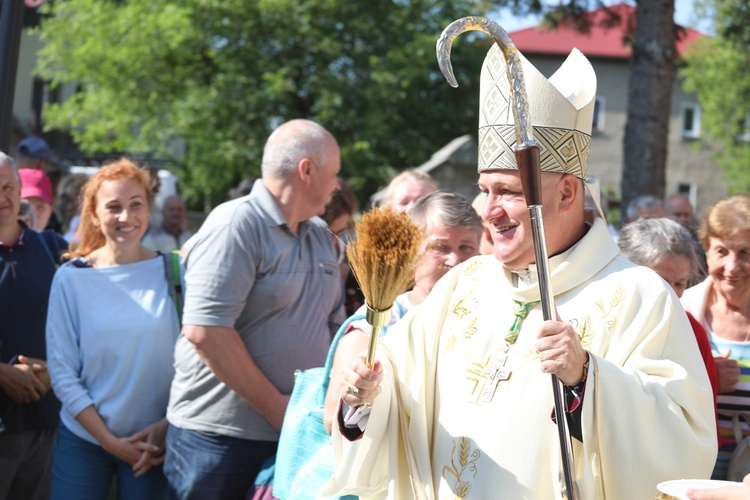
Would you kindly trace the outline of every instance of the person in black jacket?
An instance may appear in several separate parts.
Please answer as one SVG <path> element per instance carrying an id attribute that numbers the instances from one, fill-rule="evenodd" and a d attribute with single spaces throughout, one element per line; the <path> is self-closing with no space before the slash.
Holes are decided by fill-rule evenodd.
<path id="1" fill-rule="evenodd" d="M 59 410 L 59 403 L 51 390 L 44 359 L 46 355 L 45 330 L 48 298 L 53 277 L 62 252 L 68 246 L 63 238 L 51 231 L 35 232 L 18 219 L 21 191 L 20 178 L 11 158 L 0 151 L 0 498 L 46 499 L 49 495 L 51 461 Z"/>

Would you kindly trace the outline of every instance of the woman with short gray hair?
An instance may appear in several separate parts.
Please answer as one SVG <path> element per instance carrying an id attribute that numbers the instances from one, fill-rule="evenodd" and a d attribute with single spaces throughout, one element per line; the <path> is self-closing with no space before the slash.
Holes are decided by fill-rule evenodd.
<path id="1" fill-rule="evenodd" d="M 666 218 L 643 218 L 635 221 L 624 226 L 620 233 L 619 245 L 622 254 L 634 263 L 651 268 L 666 280 L 680 297 L 687 287 L 688 283 L 699 271 L 697 256 L 694 245 L 694 241 L 689 231 L 677 222 Z"/>
<path id="2" fill-rule="evenodd" d="M 411 217 L 422 233 L 422 241 L 420 247 L 420 257 L 414 267 L 414 287 L 396 298 L 388 323 L 383 331 L 375 333 L 381 337 L 410 310 L 423 302 L 439 279 L 457 265 L 479 254 L 479 244 L 483 229 L 482 221 L 464 195 L 442 191 L 435 191 L 419 198 L 407 216 Z M 326 397 L 325 425 L 329 433 L 341 391 L 346 385 L 345 381 L 336 376 L 344 364 L 354 355 L 367 349 L 372 331 L 371 327 L 364 318 L 365 307 L 363 306 L 352 316 L 360 319 L 349 322 L 345 333 L 337 347 L 333 363 L 331 380 Z"/>
<path id="3" fill-rule="evenodd" d="M 688 229 L 677 222 L 666 218 L 644 218 L 625 225 L 621 231 L 618 243 L 624 256 L 635 263 L 652 269 L 671 285 L 678 297 L 681 297 L 689 281 L 699 273 L 698 259 L 693 238 Z M 714 406 L 716 411 L 719 383 L 716 365 L 706 329 L 687 311 L 688 318 L 695 334 L 697 343 L 707 371 L 714 395 Z"/>

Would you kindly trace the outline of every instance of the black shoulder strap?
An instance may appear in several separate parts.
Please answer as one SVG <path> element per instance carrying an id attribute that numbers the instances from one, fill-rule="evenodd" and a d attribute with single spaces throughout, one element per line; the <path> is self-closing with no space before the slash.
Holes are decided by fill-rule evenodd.
<path id="1" fill-rule="evenodd" d="M 164 262 L 165 274 L 168 286 L 169 294 L 175 305 L 177 311 L 179 324 L 182 325 L 183 298 L 183 294 L 179 260 L 180 257 L 178 251 L 162 254 Z"/>
<path id="2" fill-rule="evenodd" d="M 58 243 L 51 231 L 44 230 L 46 231 L 39 232 L 31 231 L 36 233 L 38 236 L 43 248 L 54 268 L 59 268 L 59 261 L 60 251 Z M 53 255 L 47 242 L 48 237 L 52 238 L 51 242 L 55 250 L 55 255 L 57 255 L 57 260 L 54 255 Z"/>

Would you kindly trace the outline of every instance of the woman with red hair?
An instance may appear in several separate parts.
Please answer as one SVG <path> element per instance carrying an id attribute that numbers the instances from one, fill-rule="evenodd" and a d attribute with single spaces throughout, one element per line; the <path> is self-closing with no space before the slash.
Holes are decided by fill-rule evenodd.
<path id="1" fill-rule="evenodd" d="M 149 173 L 127 159 L 122 159 L 102 167 L 84 186 L 80 224 L 67 258 L 72 259 L 59 269 L 52 284 L 47 325 L 48 368 L 55 393 L 62 403 L 61 418 L 54 454 L 51 498 L 106 498 L 112 478 L 116 474 L 120 498 L 166 498 L 167 486 L 160 465 L 164 458 L 164 441 L 167 426 L 165 416 L 173 372 L 173 349 L 179 330 L 179 319 L 171 299 L 162 256 L 142 246 L 141 239 L 148 226 L 151 198 Z"/>

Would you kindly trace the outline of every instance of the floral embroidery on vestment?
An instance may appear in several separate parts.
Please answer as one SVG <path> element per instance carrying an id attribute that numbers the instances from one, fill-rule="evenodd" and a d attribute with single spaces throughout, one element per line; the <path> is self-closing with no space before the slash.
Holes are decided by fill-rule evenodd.
<path id="1" fill-rule="evenodd" d="M 616 322 L 616 318 L 612 310 L 622 303 L 625 298 L 625 292 L 623 286 L 618 286 L 612 296 L 606 301 L 601 299 L 596 301 L 596 305 L 601 311 L 601 316 L 605 321 L 610 332 L 614 329 Z"/>
<path id="2" fill-rule="evenodd" d="M 452 484 L 452 491 L 456 499 L 464 499 L 469 498 L 471 488 L 471 484 L 470 480 L 475 478 L 478 471 L 476 463 L 481 454 L 478 448 L 472 448 L 472 440 L 467 437 L 460 437 L 453 440 L 453 446 L 451 454 L 450 465 L 445 465 L 442 469 L 442 477 L 450 484 Z"/>

